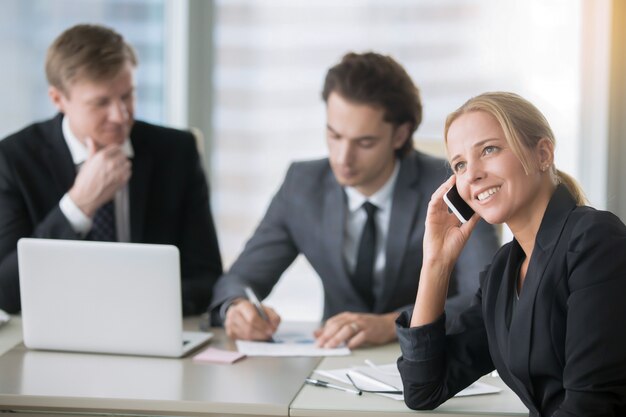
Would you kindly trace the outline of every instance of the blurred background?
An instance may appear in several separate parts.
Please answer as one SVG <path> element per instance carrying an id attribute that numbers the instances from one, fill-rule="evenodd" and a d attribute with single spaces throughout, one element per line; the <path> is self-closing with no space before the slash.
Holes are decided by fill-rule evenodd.
<path id="1" fill-rule="evenodd" d="M 136 118 L 180 128 L 198 127 L 204 136 L 203 158 L 211 190 L 212 206 L 225 267 L 230 266 L 255 228 L 292 161 L 325 157 L 325 108 L 320 96 L 325 72 L 348 51 L 374 51 L 391 55 L 403 64 L 421 90 L 425 118 L 414 139 L 419 149 L 441 154 L 443 125 L 446 115 L 472 96 L 490 90 L 515 91 L 537 105 L 550 121 L 557 138 L 557 166 L 580 180 L 592 205 L 615 212 L 626 222 L 626 194 L 620 178 L 626 178 L 626 0 L 207 0 L 0 0 L 0 73 L 2 96 L 0 100 L 0 138 L 35 121 L 51 117 L 55 112 L 47 96 L 44 62 L 47 47 L 60 32 L 76 23 L 100 23 L 116 29 L 135 47 L 139 56 Z M 304 259 L 297 259 L 267 300 L 285 319 L 316 320 L 322 316 L 322 286 Z"/>

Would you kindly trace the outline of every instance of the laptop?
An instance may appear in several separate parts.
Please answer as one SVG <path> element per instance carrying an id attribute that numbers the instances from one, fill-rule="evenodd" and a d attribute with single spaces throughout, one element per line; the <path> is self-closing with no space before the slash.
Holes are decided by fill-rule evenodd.
<path id="1" fill-rule="evenodd" d="M 18 241 L 18 258 L 22 311 L 23 339 L 27 348 L 37 349 L 170 357 L 181 357 L 205 343 L 212 337 L 211 333 L 182 331 L 182 318 L 179 252 L 175 246 L 164 245 L 23 238 Z"/>

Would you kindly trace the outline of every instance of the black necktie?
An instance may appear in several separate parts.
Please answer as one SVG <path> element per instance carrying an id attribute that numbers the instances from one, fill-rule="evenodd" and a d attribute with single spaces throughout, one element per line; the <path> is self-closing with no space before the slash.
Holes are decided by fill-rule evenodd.
<path id="1" fill-rule="evenodd" d="M 367 201 L 362 206 L 368 215 L 362 232 L 358 250 L 355 270 L 352 278 L 353 284 L 358 292 L 366 302 L 368 306 L 372 309 L 374 305 L 373 282 L 373 276 L 376 253 L 376 230 L 375 213 L 378 207 Z"/>
<path id="2" fill-rule="evenodd" d="M 113 199 L 99 208 L 96 212 L 93 219 L 92 229 L 87 236 L 87 240 L 98 241 L 110 241 L 112 242 L 117 241 L 115 215 Z"/>

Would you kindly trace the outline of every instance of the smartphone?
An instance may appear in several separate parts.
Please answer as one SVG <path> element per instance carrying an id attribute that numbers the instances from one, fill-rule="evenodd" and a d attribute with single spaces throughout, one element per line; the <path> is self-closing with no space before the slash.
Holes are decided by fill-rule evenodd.
<path id="1" fill-rule="evenodd" d="M 458 219 L 463 223 L 467 223 L 474 213 L 474 210 L 463 200 L 458 192 L 456 185 L 455 184 L 452 188 L 445 193 L 443 198 L 445 202 L 448 206 L 451 212 L 455 214 Z"/>

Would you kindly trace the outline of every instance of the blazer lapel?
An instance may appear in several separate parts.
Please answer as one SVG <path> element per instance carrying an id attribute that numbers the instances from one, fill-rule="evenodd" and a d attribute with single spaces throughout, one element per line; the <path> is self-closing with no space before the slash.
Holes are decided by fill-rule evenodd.
<path id="1" fill-rule="evenodd" d="M 419 174 L 416 164 L 406 160 L 400 167 L 394 190 L 385 253 L 385 272 L 381 297 L 377 298 L 374 309 L 375 312 L 384 311 L 387 303 L 393 300 L 393 294 L 400 277 L 400 270 L 404 260 L 409 243 L 410 236 L 422 196 L 416 186 Z"/>
<path id="2" fill-rule="evenodd" d="M 512 383 L 516 385 L 518 392 L 526 393 L 527 389 L 518 376 L 511 371 L 510 359 L 511 353 L 511 346 L 518 347 L 514 344 L 519 341 L 512 341 L 510 337 L 510 328 L 513 324 L 507 324 L 507 311 L 511 306 L 511 299 L 514 288 L 513 278 L 518 272 L 514 270 L 519 267 L 521 260 L 523 256 L 523 252 L 517 241 L 513 239 L 507 261 L 499 281 L 499 285 L 493 317 L 495 334 L 497 341 L 496 345 L 499 351 L 498 357 L 503 358 L 507 358 L 502 365 L 508 368 L 508 375 L 500 374 L 504 378 L 510 377 Z M 524 397 L 532 402 L 532 398 L 527 395 Z"/>
<path id="3" fill-rule="evenodd" d="M 495 307 L 495 323 L 496 335 L 498 339 L 498 344 L 502 349 L 501 353 L 504 357 L 508 355 L 508 336 L 510 324 L 507 324 L 507 310 L 511 307 L 512 291 L 514 291 L 514 284 L 511 277 L 515 277 L 517 273 L 515 270 L 520 264 L 523 252 L 517 241 L 513 239 L 506 264 L 500 282 Z"/>
<path id="4" fill-rule="evenodd" d="M 132 174 L 129 183 L 129 187 L 131 242 L 142 242 L 144 233 L 146 207 L 148 198 L 148 191 L 150 184 L 150 176 L 152 171 L 153 163 L 151 156 L 141 148 L 141 143 L 137 140 L 131 137 L 133 147 L 134 155 L 132 162 Z"/>
<path id="5" fill-rule="evenodd" d="M 46 166 L 58 188 L 63 193 L 67 192 L 73 184 L 76 176 L 76 169 L 70 152 L 63 135 L 61 126 L 63 115 L 60 113 L 50 121 L 50 129 L 46 131 L 45 136 L 46 142 L 43 148 L 38 148 L 41 159 Z"/>
<path id="6" fill-rule="evenodd" d="M 523 381 L 524 385 L 529 388 L 531 398 L 534 395 L 530 379 L 528 357 L 529 359 L 532 340 L 532 327 L 534 312 L 534 306 L 538 290 L 543 279 L 545 271 L 567 220 L 568 214 L 575 206 L 575 202 L 563 186 L 559 186 L 555 192 L 547 208 L 540 226 L 522 290 L 516 311 L 511 322 L 509 337 L 509 355 L 512 373 Z"/>

